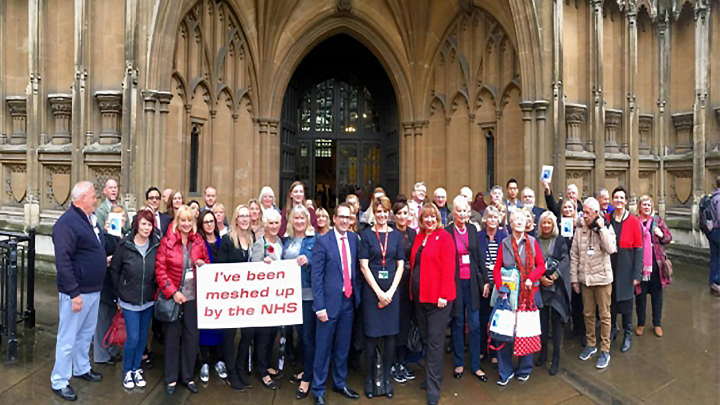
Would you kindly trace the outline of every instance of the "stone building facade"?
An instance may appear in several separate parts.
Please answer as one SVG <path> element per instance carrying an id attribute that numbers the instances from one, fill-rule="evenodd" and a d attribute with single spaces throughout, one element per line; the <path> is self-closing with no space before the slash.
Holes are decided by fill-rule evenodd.
<path id="1" fill-rule="evenodd" d="M 690 220 L 697 201 L 720 173 L 720 26 L 720 0 L 39 0 L 7 0 L 0 2 L 0 167 L 4 187 L 0 188 L 2 227 L 22 226 L 28 207 L 39 210 L 40 224 L 50 225 L 68 203 L 71 185 L 84 178 L 95 182 L 99 188 L 106 178 L 118 178 L 123 199 L 131 209 L 142 203 L 144 192 L 151 184 L 198 196 L 205 184 L 217 186 L 220 200 L 229 208 L 256 196 L 262 187 L 285 188 L 308 151 L 300 147 L 305 90 L 317 85 L 297 82 L 294 74 L 313 49 L 340 35 L 360 43 L 388 76 L 389 109 L 369 102 L 371 92 L 365 88 L 365 113 L 348 116 L 365 121 L 378 135 L 367 154 L 362 143 L 338 171 L 365 185 L 387 182 L 391 191 L 409 193 L 414 181 L 425 180 L 430 190 L 443 185 L 453 194 L 465 184 L 480 192 L 513 177 L 538 191 L 541 165 L 555 165 L 553 187 L 560 193 L 568 183 L 576 183 L 584 196 L 601 186 L 626 185 L 634 196 L 652 194 L 662 214 Z M 323 119 L 315 108 L 320 101 L 308 98 L 316 132 L 309 132 L 311 156 L 323 156 L 312 141 Z M 700 234 L 686 226 L 688 243 L 702 243 Z M 373 124 L 369 115 L 374 112 L 393 111 Z M 336 64 L 330 51 L 321 57 L 326 65 Z M 349 123 L 338 130 L 346 135 L 357 130 Z M 342 89 L 362 88 L 351 80 Z M 393 173 L 380 179 L 377 168 Z M 344 113 L 344 104 L 332 111 Z M 320 173 L 307 178 L 318 181 Z"/>

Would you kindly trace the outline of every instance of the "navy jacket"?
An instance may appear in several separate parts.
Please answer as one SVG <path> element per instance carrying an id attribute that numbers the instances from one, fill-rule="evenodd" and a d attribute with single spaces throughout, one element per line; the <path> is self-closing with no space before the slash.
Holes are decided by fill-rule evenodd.
<path id="1" fill-rule="evenodd" d="M 309 263 L 301 267 L 301 282 L 302 288 L 311 288 L 312 284 L 312 277 L 311 273 L 313 250 L 315 243 L 315 236 L 305 236 L 302 241 L 299 256 L 305 255 Z M 284 255 L 292 241 L 292 237 L 286 237 L 283 246 L 283 255 Z"/>
<path id="2" fill-rule="evenodd" d="M 325 309 L 329 318 L 335 318 L 339 312 L 344 294 L 343 289 L 343 271 L 342 262 L 334 229 L 325 235 L 317 237 L 314 245 L 311 270 L 312 278 L 313 302 L 313 308 L 315 312 Z M 356 308 L 360 303 L 360 293 L 357 280 L 358 258 L 358 235 L 348 230 L 347 234 L 351 253 L 350 262 L 351 282 L 353 290 L 353 296 Z"/>
<path id="3" fill-rule="evenodd" d="M 79 295 L 98 292 L 102 290 L 107 268 L 107 264 L 103 233 L 97 226 L 93 227 L 85 213 L 72 203 L 69 209 L 60 217 L 53 227 L 52 238 L 54 245 L 58 291 L 74 298 Z"/>

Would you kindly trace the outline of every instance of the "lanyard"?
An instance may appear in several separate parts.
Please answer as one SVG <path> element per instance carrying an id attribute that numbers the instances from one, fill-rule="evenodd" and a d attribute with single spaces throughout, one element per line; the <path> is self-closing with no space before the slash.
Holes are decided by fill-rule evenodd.
<path id="1" fill-rule="evenodd" d="M 458 235 L 458 239 L 459 239 L 461 244 L 466 248 L 466 253 L 469 254 L 469 242 L 467 245 L 463 240 L 462 235 L 466 235 L 468 231 L 468 228 L 466 224 L 465 228 L 465 232 L 460 232 L 459 228 L 456 225 L 455 228 Z M 469 235 L 468 237 L 468 243 L 469 241 Z"/>
<path id="2" fill-rule="evenodd" d="M 381 241 L 379 232 L 376 225 L 375 230 L 376 234 L 380 248 L 382 257 L 382 265 L 384 269 L 386 265 L 387 248 L 389 236 L 389 232 L 386 232 L 386 236 L 384 244 L 384 247 Z"/>

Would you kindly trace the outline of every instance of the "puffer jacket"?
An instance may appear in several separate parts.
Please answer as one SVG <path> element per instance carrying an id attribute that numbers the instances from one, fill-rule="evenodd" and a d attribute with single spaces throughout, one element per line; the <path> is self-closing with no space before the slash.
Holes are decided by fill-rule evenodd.
<path id="1" fill-rule="evenodd" d="M 611 255 L 617 251 L 616 238 L 613 228 L 606 226 L 600 227 L 599 233 L 592 230 L 583 222 L 581 227 L 577 229 L 574 236 L 570 255 L 571 261 L 570 278 L 572 283 L 580 283 L 586 286 L 601 286 L 613 283 L 613 273 L 611 263 Z M 595 251 L 593 255 L 588 255 L 588 250 L 591 245 Z"/>
<path id="2" fill-rule="evenodd" d="M 179 230 L 173 230 L 171 226 L 166 235 L 161 241 L 156 260 L 155 274 L 158 286 L 165 296 L 170 297 L 179 290 L 183 272 L 183 248 L 181 236 Z M 198 233 L 191 232 L 188 237 L 188 243 L 192 243 L 190 255 L 192 264 L 199 260 L 209 263 L 209 258 L 204 240 Z M 193 266 L 193 270 L 196 274 L 196 266 Z"/>
<path id="3" fill-rule="evenodd" d="M 155 276 L 155 266 L 158 249 L 160 242 L 156 234 L 152 232 L 149 239 L 149 247 L 144 258 L 135 245 L 134 240 L 135 232 L 121 241 L 112 259 L 109 271 L 109 277 L 112 281 L 113 297 L 119 297 L 123 302 L 140 306 L 155 299 L 157 288 Z"/>

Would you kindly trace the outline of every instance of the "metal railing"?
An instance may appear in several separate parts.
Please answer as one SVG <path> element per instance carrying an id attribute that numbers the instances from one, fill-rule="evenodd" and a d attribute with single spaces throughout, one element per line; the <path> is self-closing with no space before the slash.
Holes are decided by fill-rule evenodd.
<path id="1" fill-rule="evenodd" d="M 16 360 L 18 351 L 17 324 L 23 321 L 25 328 L 34 328 L 35 324 L 34 292 L 35 284 L 35 229 L 30 229 L 28 233 L 0 232 L 0 343 L 5 340 L 8 360 Z"/>

